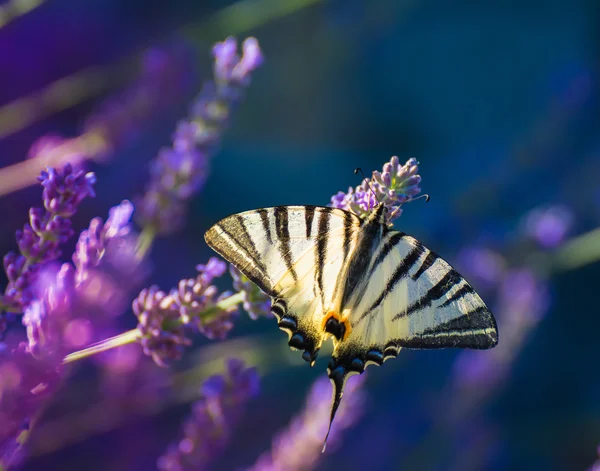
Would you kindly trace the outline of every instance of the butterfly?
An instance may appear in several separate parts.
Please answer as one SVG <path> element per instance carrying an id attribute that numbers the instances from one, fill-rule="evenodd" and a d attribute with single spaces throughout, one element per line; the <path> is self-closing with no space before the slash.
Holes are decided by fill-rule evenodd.
<path id="1" fill-rule="evenodd" d="M 477 349 L 489 349 L 498 343 L 496 320 L 480 297 L 463 277 L 445 261 L 415 238 L 391 228 L 386 221 L 387 206 L 379 202 L 364 219 L 346 210 L 315 206 L 280 206 L 247 211 L 224 218 L 211 227 L 205 234 L 207 244 L 251 280 L 273 300 L 271 309 L 277 320 L 279 328 L 288 334 L 290 348 L 303 351 L 302 356 L 312 366 L 324 341 L 332 337 L 334 348 L 328 367 L 328 375 L 333 384 L 333 397 L 327 439 L 348 377 L 363 372 L 369 364 L 381 365 L 388 359 L 396 357 L 401 349 L 435 349 L 453 347 Z"/>

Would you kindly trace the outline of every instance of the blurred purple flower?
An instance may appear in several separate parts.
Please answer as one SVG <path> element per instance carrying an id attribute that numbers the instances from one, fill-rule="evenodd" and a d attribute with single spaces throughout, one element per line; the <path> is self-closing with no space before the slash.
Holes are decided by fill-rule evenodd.
<path id="1" fill-rule="evenodd" d="M 172 148 L 163 148 L 150 166 L 150 181 L 146 189 L 145 195 L 136 202 L 138 209 L 138 219 L 141 226 L 150 228 L 153 232 L 164 234 L 175 232 L 182 226 L 186 211 L 186 201 L 200 189 L 206 178 L 209 156 L 214 153 L 220 137 L 227 125 L 232 110 L 242 97 L 243 89 L 249 85 L 251 72 L 261 64 L 262 58 L 257 40 L 253 38 L 246 39 L 243 44 L 243 54 L 241 58 L 237 55 L 237 42 L 232 38 L 228 38 L 225 42 L 217 44 L 213 49 L 214 61 L 214 82 L 207 82 L 192 107 L 189 119 L 179 123 L 174 136 Z"/>
<path id="2" fill-rule="evenodd" d="M 191 343 L 186 335 L 192 326 L 209 338 L 224 338 L 233 326 L 231 318 L 236 309 L 235 305 L 224 309 L 218 307 L 217 303 L 230 294 L 225 292 L 219 297 L 217 288 L 211 284 L 215 278 L 222 276 L 226 269 L 226 264 L 213 257 L 207 263 L 196 267 L 199 273 L 195 279 L 185 279 L 180 281 L 177 288 L 167 294 L 155 286 L 143 290 L 133 304 L 133 310 L 139 321 L 138 328 L 144 353 L 152 357 L 158 365 L 165 366 L 181 357 L 184 347 Z"/>
<path id="3" fill-rule="evenodd" d="M 524 231 L 541 246 L 545 248 L 555 248 L 561 244 L 570 230 L 573 224 L 573 215 L 570 209 L 562 205 L 559 205 L 546 208 L 540 208 L 530 211 L 526 216 L 524 222 Z"/>
<path id="4" fill-rule="evenodd" d="M 133 289 L 139 288 L 149 271 L 146 261 L 136 253 L 138 235 L 133 228 L 131 219 L 134 209 L 130 201 L 124 200 L 122 203 L 110 209 L 108 220 L 104 223 L 101 218 L 94 218 L 87 229 L 81 232 L 73 257 L 73 261 L 76 268 L 76 277 L 78 294 L 90 306 L 99 306 L 103 317 L 121 314 L 125 309 Z"/>
<path id="5" fill-rule="evenodd" d="M 587 469 L 587 471 L 600 471 L 600 446 L 598 446 L 597 449 L 597 453 L 599 457 L 594 464 Z"/>
<path id="6" fill-rule="evenodd" d="M 106 325 L 112 316 L 123 312 L 130 289 L 143 272 L 143 264 L 135 256 L 135 237 L 129 221 L 134 207 L 127 201 L 109 210 L 109 217 L 104 225 L 99 217 L 91 221 L 90 228 L 81 233 L 73 259 L 74 265 L 64 263 L 59 270 L 50 265 L 40 271 L 33 287 L 35 298 L 25 309 L 22 323 L 26 326 L 30 353 L 36 357 L 59 361 L 72 349 L 81 347 L 91 341 L 95 331 Z"/>
<path id="7" fill-rule="evenodd" d="M 58 170 L 49 168 L 38 178 L 43 187 L 43 202 L 45 210 L 33 207 L 30 211 L 30 223 L 25 225 L 22 231 L 17 231 L 16 237 L 21 254 L 9 253 L 4 259 L 4 265 L 8 280 L 8 284 L 4 295 L 0 297 L 0 309 L 12 312 L 22 312 L 32 300 L 31 287 L 40 266 L 60 257 L 60 245 L 73 235 L 70 218 L 74 215 L 81 201 L 88 196 L 95 196 L 93 188 L 95 177 L 93 173 L 85 174 L 82 170 L 74 171 L 70 164 Z"/>
<path id="8" fill-rule="evenodd" d="M 54 363 L 43 360 L 35 359 L 29 352 L 25 343 L 21 343 L 15 348 L 6 347 L 0 351 L 0 469 L 7 469 L 15 465 L 21 460 L 23 452 L 22 447 L 25 442 L 31 424 L 42 406 L 57 389 L 61 378 L 61 369 Z"/>
<path id="9" fill-rule="evenodd" d="M 507 262 L 501 254 L 491 249 L 480 247 L 469 247 L 460 251 L 456 258 L 458 267 L 463 275 L 476 284 L 476 289 L 490 289 L 497 286 L 506 269 Z"/>
<path id="10" fill-rule="evenodd" d="M 59 364 L 67 351 L 63 337 L 65 328 L 72 315 L 75 292 L 75 271 L 72 265 L 65 262 L 57 272 L 54 267 L 50 267 L 40 273 L 36 288 L 38 292 L 35 300 L 29 304 L 25 310 L 22 321 L 27 331 L 28 343 L 28 350 L 35 358 L 53 362 Z"/>
<path id="11" fill-rule="evenodd" d="M 381 201 L 388 209 L 387 219 L 389 223 L 401 215 L 402 211 L 400 206 L 422 191 L 420 186 L 421 178 L 418 174 L 418 161 L 411 157 L 402 167 L 397 156 L 393 156 L 383 167 L 383 172 L 374 171 L 370 180 L 365 179 L 361 184 L 354 189 L 350 187 L 347 193 L 339 192 L 331 198 L 330 206 L 351 211 L 360 216 L 364 216 Z"/>
<path id="12" fill-rule="evenodd" d="M 450 418 L 457 420 L 464 416 L 465 410 L 474 408 L 482 400 L 494 393 L 506 378 L 514 359 L 519 353 L 529 334 L 540 322 L 550 306 L 550 294 L 546 283 L 540 279 L 528 268 L 506 270 L 498 289 L 497 307 L 492 311 L 496 313 L 499 326 L 498 330 L 502 333 L 502 341 L 493 349 L 485 351 L 461 351 L 457 356 L 453 369 L 452 385 L 459 400 L 455 400 Z"/>
<path id="13" fill-rule="evenodd" d="M 271 306 L 271 301 L 268 295 L 265 294 L 252 282 L 236 268 L 232 264 L 229 267 L 229 272 L 233 279 L 233 287 L 235 291 L 242 293 L 243 299 L 242 304 L 244 309 L 249 315 L 251 319 L 255 320 L 261 317 L 271 317 L 273 316 L 270 310 Z"/>
<path id="14" fill-rule="evenodd" d="M 185 471 L 190 470 L 199 471 L 208 468 L 210 462 L 220 455 L 224 450 L 232 434 L 232 430 L 239 418 L 247 401 L 258 393 L 259 387 L 259 377 L 254 367 L 247 368 L 241 360 L 229 359 L 226 363 L 226 370 L 222 376 L 212 376 L 205 381 L 200 391 L 200 398 L 192 407 L 191 417 L 187 419 L 183 425 L 183 436 L 177 443 L 170 446 L 165 454 L 158 459 L 157 466 L 160 471 Z"/>
<path id="15" fill-rule="evenodd" d="M 193 55 L 187 47 L 181 44 L 173 44 L 149 49 L 141 57 L 141 70 L 139 78 L 123 92 L 108 99 L 99 105 L 97 109 L 85 122 L 83 128 L 84 133 L 97 134 L 105 143 L 105 148 L 102 156 L 105 160 L 114 148 L 119 146 L 136 135 L 145 121 L 167 107 L 190 86 L 191 81 L 195 74 L 191 74 Z"/>
<path id="16" fill-rule="evenodd" d="M 322 377 L 315 382 L 309 394 L 304 410 L 300 415 L 293 419 L 289 426 L 274 439 L 272 449 L 268 452 L 260 456 L 256 462 L 248 471 L 308 471 L 316 468 L 318 461 L 322 456 L 323 441 L 328 428 L 332 387 L 328 378 Z M 366 374 L 350 378 L 344 392 L 344 398 L 339 409 L 328 440 L 328 450 L 337 446 L 341 437 L 342 432 L 355 424 L 359 419 L 364 409 L 365 395 L 360 389 L 364 382 Z"/>

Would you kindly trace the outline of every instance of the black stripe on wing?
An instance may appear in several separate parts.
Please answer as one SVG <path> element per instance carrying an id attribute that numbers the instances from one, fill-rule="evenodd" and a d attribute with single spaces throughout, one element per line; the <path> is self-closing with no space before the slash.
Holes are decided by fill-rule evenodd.
<path id="1" fill-rule="evenodd" d="M 215 224 L 205 235 L 205 240 L 210 247 L 235 266 L 264 292 L 271 296 L 276 296 L 277 292 L 273 290 L 271 280 L 269 279 L 267 270 L 265 266 L 262 262 L 253 242 L 246 230 L 244 225 L 239 223 L 239 221 L 233 219 L 228 222 L 228 227 L 221 223 Z M 220 230 L 226 237 L 222 237 L 219 233 Z"/>
<path id="2" fill-rule="evenodd" d="M 465 297 L 466 295 L 475 293 L 474 289 L 466 282 L 456 291 L 449 296 L 443 303 L 438 306 L 440 308 L 445 307 Z"/>
<path id="3" fill-rule="evenodd" d="M 415 281 L 418 280 L 423 273 L 432 266 L 439 257 L 436 253 L 428 249 L 428 253 L 423 262 L 419 268 L 410 278 Z"/>
<path id="4" fill-rule="evenodd" d="M 353 230 L 353 220 L 352 215 L 348 212 L 344 212 L 344 229 L 343 252 L 343 258 L 345 261 L 348 257 Z"/>
<path id="5" fill-rule="evenodd" d="M 268 210 L 264 209 L 258 209 L 257 212 L 259 214 L 263 228 L 265 232 L 266 238 L 269 244 L 273 244 L 273 241 L 271 233 L 269 218 Z"/>
<path id="6" fill-rule="evenodd" d="M 274 208 L 276 233 L 279 244 L 279 251 L 284 262 L 294 281 L 298 282 L 298 277 L 295 269 L 293 263 L 290 240 L 290 236 L 288 224 L 288 208 L 284 206 L 279 206 Z"/>
<path id="7" fill-rule="evenodd" d="M 306 238 L 311 238 L 312 234 L 312 225 L 314 217 L 316 207 L 311 205 L 307 205 L 306 207 L 305 205 L 305 218 L 306 234 Z"/>
<path id="8" fill-rule="evenodd" d="M 415 312 L 428 307 L 432 305 L 433 302 L 442 298 L 458 283 L 464 279 L 454 269 L 450 268 L 446 274 L 419 299 L 411 305 L 404 311 L 399 313 L 392 318 L 393 321 L 409 316 Z"/>
<path id="9" fill-rule="evenodd" d="M 394 232 L 384 244 L 381 250 L 377 255 L 375 260 L 369 272 L 369 277 L 372 276 L 375 271 L 386 258 L 389 254 L 396 246 L 397 244 L 401 242 L 403 238 L 406 234 L 399 232 Z"/>
<path id="10" fill-rule="evenodd" d="M 378 297 L 373 303 L 362 315 L 358 321 L 359 323 L 378 307 L 401 280 L 406 277 L 425 249 L 420 242 L 416 241 L 416 244 L 398 266 L 388 281 L 384 289 Z"/>
<path id="11" fill-rule="evenodd" d="M 396 341 L 400 346 L 413 349 L 465 348 L 476 349 L 488 349 L 494 347 L 498 342 L 497 326 L 493 316 L 486 306 L 482 305 L 452 320 L 427 329 L 420 333 L 408 339 L 400 339 Z"/>
<path id="12" fill-rule="evenodd" d="M 331 210 L 330 207 L 328 212 L 325 208 L 320 208 L 318 223 L 318 230 L 319 236 L 317 240 L 316 263 L 316 277 L 317 285 L 319 289 L 322 303 L 325 307 L 325 295 L 323 283 L 323 273 L 327 255 L 327 247 L 329 239 L 330 214 Z"/>

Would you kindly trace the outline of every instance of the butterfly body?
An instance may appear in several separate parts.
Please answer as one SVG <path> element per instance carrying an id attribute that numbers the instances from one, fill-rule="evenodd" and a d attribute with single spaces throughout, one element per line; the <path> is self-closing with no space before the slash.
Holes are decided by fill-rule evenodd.
<path id="1" fill-rule="evenodd" d="M 324 340 L 332 336 L 334 349 L 327 373 L 335 386 L 330 426 L 342 396 L 345 382 L 352 374 L 362 373 L 369 364 L 382 365 L 385 360 L 397 356 L 401 348 L 428 349 L 454 347 L 485 349 L 495 346 L 498 338 L 495 320 L 484 303 L 467 282 L 446 262 L 414 238 L 390 228 L 386 222 L 386 207 L 379 203 L 364 220 L 349 211 L 317 206 L 282 206 L 249 211 L 230 216 L 220 221 L 208 230 L 205 236 L 206 242 L 272 298 L 272 311 L 277 319 L 279 328 L 289 334 L 289 347 L 303 351 L 302 357 L 313 366 Z"/>

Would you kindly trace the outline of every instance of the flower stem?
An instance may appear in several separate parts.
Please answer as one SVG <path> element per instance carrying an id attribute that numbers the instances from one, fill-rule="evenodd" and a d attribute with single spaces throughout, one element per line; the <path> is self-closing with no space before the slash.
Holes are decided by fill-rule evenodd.
<path id="1" fill-rule="evenodd" d="M 140 336 L 138 329 L 134 329 L 97 343 L 87 348 L 71 353 L 64 358 L 62 363 L 65 364 L 71 363 L 109 350 L 136 342 Z"/>
<path id="2" fill-rule="evenodd" d="M 600 261 L 600 227 L 593 230 L 573 238 L 566 242 L 551 258 L 554 271 L 559 272 L 573 270 L 594 262 Z"/>
<path id="3" fill-rule="evenodd" d="M 87 348 L 77 351 L 65 356 L 62 363 L 67 364 L 119 347 L 127 345 L 138 341 L 140 337 L 140 333 L 138 329 L 133 329 L 99 342 Z M 211 316 L 220 311 L 228 309 L 242 302 L 243 300 L 243 293 L 239 292 L 222 300 L 214 306 L 210 307 L 199 313 L 198 317 L 209 320 Z"/>
<path id="4" fill-rule="evenodd" d="M 136 250 L 136 254 L 139 259 L 141 259 L 145 257 L 150 249 L 154 240 L 156 233 L 155 229 L 151 226 L 147 225 L 149 226 L 144 226 L 138 238 Z"/>

